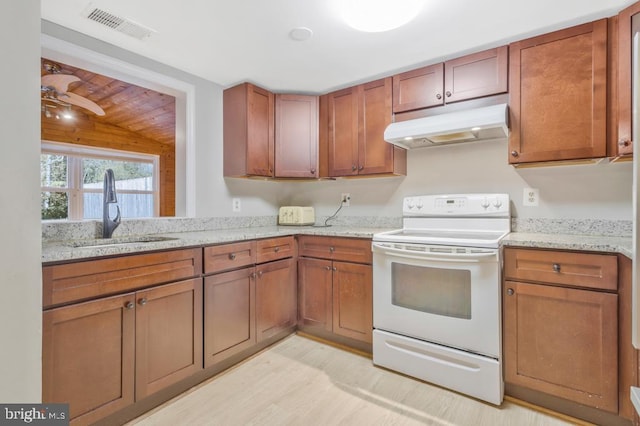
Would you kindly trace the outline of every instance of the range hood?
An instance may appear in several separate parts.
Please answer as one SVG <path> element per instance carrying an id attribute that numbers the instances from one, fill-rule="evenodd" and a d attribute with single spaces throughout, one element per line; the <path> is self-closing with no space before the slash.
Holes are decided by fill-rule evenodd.
<path id="1" fill-rule="evenodd" d="M 384 137 L 386 141 L 407 149 L 435 146 L 447 144 L 504 138 L 508 137 L 508 107 L 506 103 L 490 106 L 420 118 L 390 124 L 385 130 Z"/>

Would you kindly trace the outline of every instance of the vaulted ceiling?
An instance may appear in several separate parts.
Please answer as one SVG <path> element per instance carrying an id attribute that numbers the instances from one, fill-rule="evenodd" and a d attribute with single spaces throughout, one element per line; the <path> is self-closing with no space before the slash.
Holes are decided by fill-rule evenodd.
<path id="1" fill-rule="evenodd" d="M 73 75 L 82 80 L 70 84 L 68 91 L 91 100 L 100 106 L 105 112 L 105 116 L 98 116 L 87 110 L 72 105 L 73 115 L 81 114 L 89 120 L 116 126 L 138 134 L 143 137 L 164 144 L 175 144 L 175 97 L 84 70 L 69 65 L 41 58 L 41 75 L 48 74 L 44 63 L 56 63 L 59 67 L 59 73 Z"/>

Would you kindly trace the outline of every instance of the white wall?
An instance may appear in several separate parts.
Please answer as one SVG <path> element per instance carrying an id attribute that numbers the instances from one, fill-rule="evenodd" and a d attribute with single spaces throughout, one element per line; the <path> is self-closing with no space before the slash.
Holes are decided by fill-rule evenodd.
<path id="1" fill-rule="evenodd" d="M 40 149 L 39 106 L 40 0 L 0 1 L 0 16 L 4 17 L 0 32 L 3 59 L 6 65 L 2 72 L 4 82 L 0 104 L 0 141 L 2 148 L 0 159 L 0 180 L 3 184 L 0 193 L 0 221 L 2 225 L 0 251 L 0 286 L 2 293 L 0 304 L 0 400 L 4 403 L 39 402 L 41 398 L 41 256 L 39 189 L 39 153 Z"/>
<path id="2" fill-rule="evenodd" d="M 514 216 L 522 218 L 562 218 L 632 220 L 631 192 L 632 184 L 632 167 L 631 162 L 516 169 L 508 164 L 507 140 L 461 144 L 412 150 L 408 152 L 408 172 L 406 177 L 367 179 L 340 179 L 335 181 L 289 184 L 287 189 L 288 201 L 295 205 L 314 205 L 319 216 L 332 214 L 339 205 L 341 192 L 351 192 L 351 207 L 342 210 L 339 215 L 376 216 L 401 216 L 402 197 L 423 194 L 478 192 L 505 192 L 510 194 Z M 536 207 L 522 207 L 523 189 L 526 187 L 538 188 L 540 192 L 540 205 Z"/>

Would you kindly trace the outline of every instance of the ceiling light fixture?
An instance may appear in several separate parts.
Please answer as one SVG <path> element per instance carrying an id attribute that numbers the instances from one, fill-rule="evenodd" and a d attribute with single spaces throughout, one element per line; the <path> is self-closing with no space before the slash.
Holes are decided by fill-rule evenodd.
<path id="1" fill-rule="evenodd" d="M 334 4 L 338 13 L 347 24 L 355 29 L 366 32 L 382 32 L 391 30 L 399 27 L 409 22 L 417 16 L 426 0 L 335 0 Z"/>

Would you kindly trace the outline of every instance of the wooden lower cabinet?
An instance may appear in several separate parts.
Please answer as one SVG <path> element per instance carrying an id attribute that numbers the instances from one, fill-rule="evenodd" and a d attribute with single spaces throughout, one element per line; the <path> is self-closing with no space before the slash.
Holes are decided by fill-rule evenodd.
<path id="1" fill-rule="evenodd" d="M 372 311 L 372 267 L 368 265 L 356 264 L 344 262 L 333 262 L 333 332 L 337 334 L 366 342 L 372 343 L 373 316 Z"/>
<path id="2" fill-rule="evenodd" d="M 202 350 L 203 340 L 202 279 L 198 278 L 136 292 L 136 401 L 143 398 L 182 380 L 203 369 Z"/>
<path id="3" fill-rule="evenodd" d="M 43 312 L 43 403 L 69 403 L 69 416 L 73 423 L 89 424 L 134 403 L 135 333 L 135 309 L 126 309 L 134 302 L 135 292 L 122 295 L 110 297 L 50 310 Z"/>
<path id="4" fill-rule="evenodd" d="M 149 289 L 48 310 L 43 313 L 43 402 L 69 403 L 71 423 L 91 423 L 187 377 L 202 369 L 202 280 L 198 278 L 160 286 Z"/>
<path id="5" fill-rule="evenodd" d="M 256 333 L 258 343 L 289 328 L 295 327 L 297 314 L 296 305 L 297 296 L 296 287 L 296 264 L 294 259 L 286 259 L 256 266 Z"/>
<path id="6" fill-rule="evenodd" d="M 255 279 L 253 279 L 254 268 L 250 267 L 239 270 L 205 277 L 204 288 L 204 362 L 206 368 L 256 344 L 255 329 Z"/>
<path id="7" fill-rule="evenodd" d="M 302 330 L 328 332 L 367 343 L 372 343 L 372 270 L 371 265 L 309 258 L 299 258 L 298 263 L 298 311 L 298 325 Z"/>
<path id="8" fill-rule="evenodd" d="M 618 413 L 618 347 L 617 294 L 571 288 L 507 281 L 503 297 L 504 303 L 504 357 L 505 381 L 614 413 Z"/>

